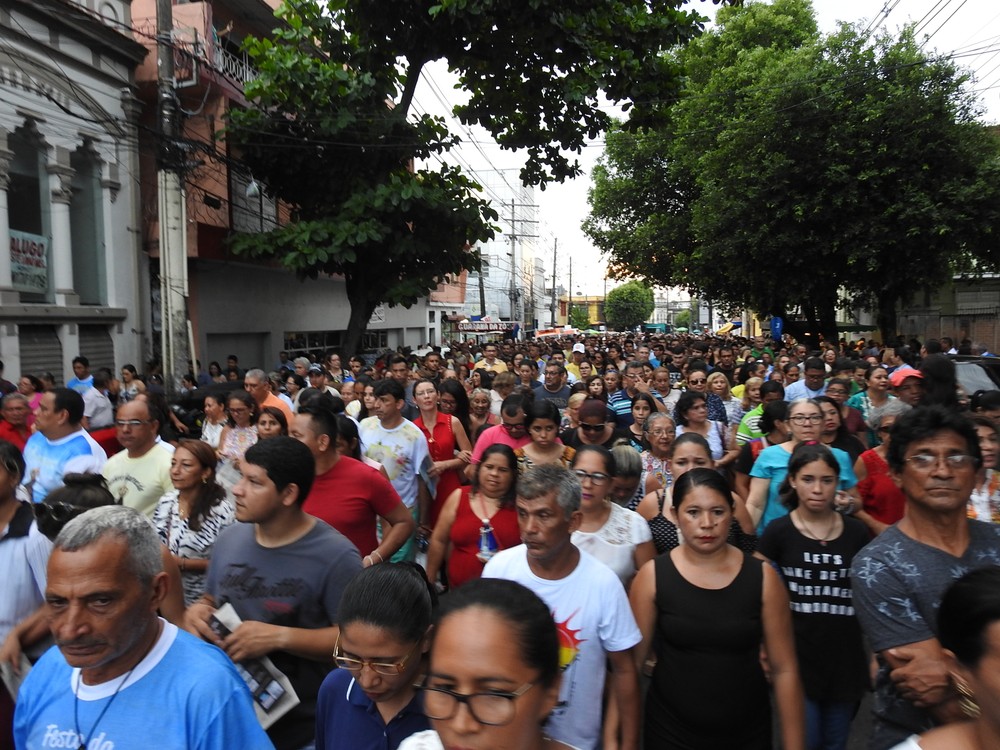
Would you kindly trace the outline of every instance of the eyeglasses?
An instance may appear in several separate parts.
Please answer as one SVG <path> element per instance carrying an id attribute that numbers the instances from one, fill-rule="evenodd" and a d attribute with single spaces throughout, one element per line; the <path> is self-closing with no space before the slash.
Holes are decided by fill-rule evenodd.
<path id="1" fill-rule="evenodd" d="M 916 469 L 922 471 L 928 471 L 938 466 L 939 462 L 943 461 L 949 469 L 962 469 L 971 467 L 978 464 L 977 459 L 973 456 L 965 454 L 955 454 L 943 456 L 927 453 L 919 453 L 904 460 L 912 465 Z"/>
<path id="2" fill-rule="evenodd" d="M 706 383 L 708 381 L 705 379 L 692 379 L 688 380 L 688 385 L 701 385 Z"/>
<path id="3" fill-rule="evenodd" d="M 588 479 L 595 485 L 599 486 L 607 482 L 610 477 L 609 475 L 601 472 L 591 473 L 581 470 L 575 470 L 574 473 L 582 484 L 584 479 Z"/>
<path id="4" fill-rule="evenodd" d="M 150 424 L 152 420 L 143 420 L 133 419 L 131 420 L 115 420 L 114 424 L 118 427 L 136 427 L 148 424 Z"/>
<path id="5" fill-rule="evenodd" d="M 789 421 L 800 425 L 808 423 L 811 424 L 820 424 L 823 420 L 823 415 L 794 415 L 789 418 Z"/>
<path id="6" fill-rule="evenodd" d="M 597 425 L 580 422 L 579 427 L 585 432 L 601 432 L 605 430 L 606 425 L 603 423 Z"/>
<path id="7" fill-rule="evenodd" d="M 33 506 L 35 518 L 41 521 L 49 519 L 58 523 L 64 523 L 89 509 L 87 508 L 62 502 L 47 502 L 45 503 L 37 503 Z"/>
<path id="8" fill-rule="evenodd" d="M 459 704 L 465 704 L 472 716 L 478 723 L 489 726 L 503 726 L 508 724 L 514 719 L 516 712 L 515 700 L 529 691 L 537 683 L 528 683 L 511 692 L 492 691 L 469 694 L 462 694 L 446 688 L 423 685 L 416 686 L 424 693 L 424 714 L 431 719 L 440 721 L 452 719 L 457 712 Z"/>
<path id="9" fill-rule="evenodd" d="M 649 434 L 654 437 L 663 437 L 675 435 L 675 431 L 664 429 L 654 429 L 649 431 Z"/>
<path id="10" fill-rule="evenodd" d="M 383 675 L 397 675 L 402 673 L 408 660 L 419 650 L 421 643 L 417 643 L 400 661 L 391 663 L 377 662 L 367 659 L 360 659 L 344 656 L 339 647 L 339 634 L 333 654 L 334 660 L 338 667 L 353 672 L 361 672 L 365 666 L 375 673 Z"/>
<path id="11" fill-rule="evenodd" d="M 502 428 L 509 433 L 526 429 L 525 428 L 525 423 L 524 422 L 512 424 L 506 422 L 502 424 Z"/>

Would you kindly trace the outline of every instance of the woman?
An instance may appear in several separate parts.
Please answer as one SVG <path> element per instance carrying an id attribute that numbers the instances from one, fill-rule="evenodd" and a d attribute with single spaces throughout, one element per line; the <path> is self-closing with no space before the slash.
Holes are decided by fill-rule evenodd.
<path id="1" fill-rule="evenodd" d="M 856 394 L 847 399 L 846 405 L 858 410 L 867 424 L 873 409 L 885 406 L 888 401 L 896 398 L 889 393 L 890 383 L 888 374 L 884 367 L 876 365 L 870 365 L 866 371 L 865 378 L 866 390 Z M 879 446 L 880 437 L 869 430 L 866 445 L 873 447 Z"/>
<path id="2" fill-rule="evenodd" d="M 430 718 L 433 730 L 412 736 L 400 745 L 400 750 L 439 750 L 443 747 L 506 750 L 574 750 L 567 745 L 544 736 L 543 724 L 559 700 L 562 645 L 549 607 L 533 592 L 516 582 L 499 579 L 479 579 L 462 587 L 441 602 L 432 632 L 431 654 L 427 677 L 422 686 L 425 714 Z"/>
<path id="3" fill-rule="evenodd" d="M 787 514 L 787 509 L 780 503 L 779 489 L 787 474 L 788 463 L 792 452 L 800 443 L 818 440 L 824 419 L 819 403 L 809 399 L 797 399 L 788 405 L 788 424 L 791 434 L 791 440 L 766 448 L 762 451 L 753 465 L 747 503 L 748 510 L 759 534 L 772 520 Z M 841 467 L 839 482 L 841 491 L 853 489 L 857 482 L 848 454 L 833 447 L 832 451 Z"/>
<path id="4" fill-rule="evenodd" d="M 497 551 L 515 546 L 521 543 L 515 504 L 516 459 L 512 450 L 507 445 L 493 444 L 485 450 L 472 478 L 471 487 L 463 487 L 454 491 L 445 502 L 430 540 L 427 561 L 427 572 L 429 581 L 436 582 L 447 557 L 447 583 L 453 589 L 481 576 L 484 565 Z"/>
<path id="5" fill-rule="evenodd" d="M 469 393 L 478 388 L 484 388 L 488 392 L 492 386 L 492 380 L 489 385 L 484 385 L 484 373 L 491 375 L 493 374 L 481 369 L 473 369 L 466 380 L 466 390 Z"/>
<path id="6" fill-rule="evenodd" d="M 633 511 L 643 497 L 655 487 L 659 488 L 659 482 L 644 472 L 641 457 L 628 445 L 619 444 L 610 449 L 616 470 L 616 474 L 613 479 L 610 494 L 612 500 L 619 505 Z"/>
<path id="7" fill-rule="evenodd" d="M 319 690 L 316 708 L 316 750 L 352 750 L 377 747 L 395 750 L 406 737 L 428 729 L 429 722 L 424 713 L 422 699 L 416 685 L 425 668 L 424 659 L 429 648 L 431 620 L 437 601 L 420 568 L 412 563 L 389 563 L 368 567 L 356 575 L 344 589 L 337 611 L 339 634 L 333 657 L 338 668 L 328 674 Z"/>
<path id="8" fill-rule="evenodd" d="M 552 402 L 544 399 L 531 401 L 525 412 L 525 426 L 531 442 L 516 450 L 518 473 L 522 474 L 534 465 L 549 464 L 559 464 L 565 467 L 569 465 L 575 453 L 573 448 L 565 445 L 558 439 L 558 429 L 560 421 L 559 408 Z"/>
<path id="9" fill-rule="evenodd" d="M 746 381 L 742 398 L 740 403 L 743 415 L 760 405 L 762 401 L 761 388 L 764 382 L 764 378 L 752 377 Z M 739 424 L 738 420 L 736 423 L 730 422 L 730 425 Z"/>
<path id="10" fill-rule="evenodd" d="M 632 421 L 627 430 L 630 444 L 636 451 L 640 453 L 648 448 L 648 444 L 645 432 L 645 424 L 648 417 L 652 414 L 657 412 L 657 403 L 651 394 L 639 392 L 632 399 L 631 411 Z"/>
<path id="11" fill-rule="evenodd" d="M 781 399 L 770 401 L 764 405 L 755 429 L 759 430 L 760 436 L 751 438 L 740 446 L 738 456 L 733 465 L 733 488 L 737 495 L 745 502 L 748 497 L 751 479 L 750 472 L 758 456 L 766 447 L 784 442 L 789 439 L 790 434 L 787 422 L 787 403 Z"/>
<path id="12" fill-rule="evenodd" d="M 472 449 L 469 438 L 457 417 L 441 413 L 438 408 L 439 391 L 431 379 L 420 379 L 414 384 L 413 397 L 421 414 L 414 422 L 427 440 L 431 458 L 433 462 L 427 473 L 436 483 L 430 511 L 430 526 L 433 527 L 446 500 L 461 484 L 461 473 L 469 462 Z"/>
<path id="13" fill-rule="evenodd" d="M 145 392 L 146 388 L 145 384 L 139 379 L 137 370 L 133 364 L 125 364 L 121 370 L 121 385 L 118 396 L 118 404 L 120 405 L 132 401 L 140 393 Z"/>
<path id="14" fill-rule="evenodd" d="M 1000 426 L 1000 391 L 996 390 L 979 390 L 972 395 L 970 405 L 971 411 L 976 414 L 987 416 Z"/>
<path id="15" fill-rule="evenodd" d="M 824 396 L 814 399 L 820 406 L 824 418 L 820 435 L 820 442 L 830 447 L 838 448 L 848 454 L 853 465 L 860 456 L 864 449 L 863 442 L 848 431 L 842 420 L 840 406 L 834 399 Z"/>
<path id="16" fill-rule="evenodd" d="M 759 553 L 781 571 L 789 593 L 797 659 L 806 699 L 806 731 L 808 747 L 829 750 L 845 750 L 853 718 L 871 681 L 860 627 L 851 604 L 851 581 L 849 570 L 853 558 L 871 539 L 863 522 L 841 515 L 834 508 L 839 466 L 828 447 L 818 443 L 800 444 L 791 455 L 787 477 L 781 492 L 782 501 L 790 510 L 789 515 L 773 521 L 759 540 Z"/>
<path id="17" fill-rule="evenodd" d="M 578 392 L 572 394 L 567 401 L 567 406 L 560 424 L 560 431 L 569 430 L 576 430 L 579 426 L 579 409 L 582 404 L 588 397 L 587 392 Z"/>
<path id="18" fill-rule="evenodd" d="M 879 408 L 873 409 L 869 418 L 869 426 L 879 436 L 880 442 L 876 447 L 863 452 L 854 465 L 860 503 L 856 506 L 848 502 L 846 511 L 853 514 L 867 526 L 872 536 L 877 535 L 902 518 L 905 511 L 906 498 L 892 478 L 887 460 L 888 451 L 891 440 L 891 428 L 900 416 L 912 408 L 895 398 Z"/>
<path id="19" fill-rule="evenodd" d="M 582 489 L 581 506 L 582 519 L 571 537 L 573 543 L 605 564 L 617 575 L 627 589 L 638 569 L 655 556 L 656 552 L 649 527 L 638 514 L 611 501 L 610 496 L 616 471 L 611 451 L 601 446 L 584 446 L 576 453 L 570 466 L 580 481 Z"/>
<path id="20" fill-rule="evenodd" d="M 238 470 L 238 465 L 247 449 L 256 443 L 258 438 L 256 426 L 257 406 L 253 398 L 246 391 L 234 391 L 227 396 L 227 410 L 231 421 L 222 431 L 217 452 L 219 458 L 223 460 L 227 466 L 231 466 Z"/>
<path id="21" fill-rule="evenodd" d="M 1000 523 L 1000 472 L 996 472 L 998 455 L 1000 455 L 1000 431 L 992 420 L 982 415 L 974 415 L 970 418 L 974 425 L 979 439 L 979 445 L 982 455 L 982 464 L 981 477 L 971 495 L 968 505 L 968 517 L 990 523 Z"/>
<path id="22" fill-rule="evenodd" d="M 647 431 L 647 449 L 640 454 L 640 459 L 648 488 L 643 495 L 661 488 L 668 487 L 672 482 L 672 477 L 668 466 L 670 450 L 676 436 L 676 425 L 673 419 L 665 412 L 653 412 L 647 419 L 646 425 Z"/>
<path id="23" fill-rule="evenodd" d="M 292 401 L 293 413 L 297 413 L 301 394 L 308 386 L 304 378 L 296 373 L 290 373 L 285 380 L 285 389 L 287 394 Z"/>
<path id="24" fill-rule="evenodd" d="M 469 408 L 470 434 L 475 435 L 482 429 L 499 423 L 500 419 L 491 412 L 491 396 L 489 391 L 477 387 L 468 398 Z"/>
<path id="25" fill-rule="evenodd" d="M 333 383 L 340 383 L 345 381 L 345 372 L 342 367 L 340 355 L 335 352 L 333 352 L 328 355 L 326 362 L 326 370 L 328 375 L 328 379 Z"/>
<path id="26" fill-rule="evenodd" d="M 671 484 L 649 491 L 636 506 L 636 510 L 649 526 L 658 555 L 676 547 L 681 543 L 679 525 L 672 509 L 672 482 L 693 468 L 714 468 L 709 446 L 703 437 L 694 433 L 688 433 L 675 440 L 670 448 L 667 467 L 672 479 Z M 733 501 L 733 520 L 728 531 L 728 543 L 750 553 L 755 552 L 757 540 L 749 515 L 741 499 L 735 497 Z"/>
<path id="27" fill-rule="evenodd" d="M 215 449 L 218 449 L 223 430 L 228 424 L 224 396 L 217 394 L 209 394 L 204 397 L 203 410 L 205 415 L 201 426 L 201 439 Z"/>
<path id="28" fill-rule="evenodd" d="M 1000 746 L 1000 691 L 996 677 L 1000 669 L 1000 567 L 985 567 L 965 574 L 949 587 L 942 599 L 937 618 L 939 641 L 951 669 L 951 678 L 958 697 L 958 705 L 968 720 L 952 722 L 916 737 L 911 737 L 892 750 L 989 750 Z"/>
<path id="29" fill-rule="evenodd" d="M 627 442 L 627 436 L 624 431 L 616 429 L 613 422 L 613 415 L 609 415 L 608 408 L 604 402 L 593 398 L 588 398 L 580 405 L 578 413 L 578 427 L 574 430 L 565 430 L 560 433 L 560 440 L 566 445 L 575 448 L 585 445 L 601 445 L 610 448 L 622 441 Z"/>
<path id="30" fill-rule="evenodd" d="M 625 370 L 627 363 L 622 354 L 621 348 L 616 344 L 612 344 L 608 346 L 607 353 L 607 357 L 608 367 L 613 367 L 616 371 L 621 372 Z"/>
<path id="31" fill-rule="evenodd" d="M 208 373 L 210 377 L 211 382 L 216 383 L 223 383 L 227 382 L 227 377 L 218 361 L 212 361 L 209 365 Z"/>
<path id="32" fill-rule="evenodd" d="M 621 379 L 620 372 L 615 369 L 606 369 L 603 376 L 605 387 L 609 397 L 621 390 Z"/>
<path id="33" fill-rule="evenodd" d="M 605 402 L 608 400 L 608 392 L 605 380 L 601 375 L 595 374 L 586 379 L 587 393 L 591 398 L 595 398 Z"/>
<path id="34" fill-rule="evenodd" d="M 786 387 L 800 379 L 801 369 L 797 363 L 793 362 L 788 362 L 783 369 L 783 383 Z"/>
<path id="35" fill-rule="evenodd" d="M 725 543 L 732 518 L 732 494 L 721 475 L 707 468 L 695 468 L 674 481 L 673 506 L 685 542 L 643 566 L 632 585 L 629 599 L 643 638 L 635 654 L 640 665 L 652 651 L 658 656 L 646 702 L 644 742 L 646 748 L 739 748 L 771 750 L 771 702 L 768 683 L 761 666 L 761 642 L 766 652 L 784 750 L 804 750 L 803 699 L 794 650 L 788 596 L 775 569 Z"/>
<path id="36" fill-rule="evenodd" d="M 174 488 L 161 497 L 153 513 L 153 520 L 162 541 L 170 551 L 181 572 L 185 606 L 190 606 L 203 595 L 211 551 L 220 532 L 227 526 L 235 522 L 235 506 L 223 488 L 216 480 L 217 459 L 212 447 L 200 440 L 183 440 L 176 448 L 171 461 L 170 477 Z"/>
<path id="37" fill-rule="evenodd" d="M 501 405 L 504 399 L 512 393 L 517 381 L 517 379 L 512 371 L 498 373 L 493 380 L 493 384 L 492 388 L 489 392 L 491 401 L 490 411 L 495 417 L 499 418 Z"/>
<path id="38" fill-rule="evenodd" d="M 839 409 L 841 420 L 848 434 L 855 436 L 866 449 L 868 435 L 867 426 L 860 412 L 846 403 L 852 392 L 853 382 L 848 378 L 833 378 L 828 382 L 824 395 L 828 398 L 833 400 Z"/>
<path id="39" fill-rule="evenodd" d="M 388 475 L 383 464 L 365 455 L 361 452 L 359 431 L 357 422 L 343 414 L 336 414 L 337 426 L 337 440 L 336 449 L 339 456 L 347 456 L 363 463 L 377 470 L 388 479 Z"/>
<path id="40" fill-rule="evenodd" d="M 739 453 L 735 441 L 735 431 L 731 431 L 721 422 L 708 419 L 707 397 L 698 391 L 685 391 L 679 400 L 675 411 L 676 435 L 679 436 L 687 432 L 693 432 L 702 436 L 709 444 L 713 461 L 717 470 L 724 469 L 734 462 Z"/>
<path id="41" fill-rule="evenodd" d="M 347 408 L 346 413 L 359 421 L 362 421 L 370 416 L 375 416 L 374 412 L 376 401 L 374 394 L 374 381 L 364 375 L 361 380 L 356 380 L 355 388 L 362 383 L 362 397 L 348 406 L 357 408 Z"/>
<path id="42" fill-rule="evenodd" d="M 579 374 L 580 372 L 579 379 L 585 382 L 594 375 L 594 371 L 590 362 L 585 359 L 578 364 Z"/>
<path id="43" fill-rule="evenodd" d="M 736 398 L 731 394 L 729 382 L 726 376 L 721 372 L 716 371 L 708 375 L 707 381 L 708 391 L 719 396 L 723 403 L 728 419 L 728 425 L 738 425 L 745 413 L 742 406 L 742 401 Z"/>
<path id="44" fill-rule="evenodd" d="M 594 351 L 592 358 L 592 364 L 595 375 L 603 375 L 606 368 L 606 360 L 604 352 L 598 349 Z"/>
<path id="45" fill-rule="evenodd" d="M 256 422 L 258 440 L 288 435 L 288 428 L 287 419 L 283 411 L 276 407 L 268 406 L 262 408 Z"/>

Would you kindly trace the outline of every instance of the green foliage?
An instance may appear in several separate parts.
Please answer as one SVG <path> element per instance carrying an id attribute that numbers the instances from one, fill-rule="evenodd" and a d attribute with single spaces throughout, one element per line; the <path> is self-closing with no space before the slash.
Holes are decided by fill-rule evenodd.
<path id="1" fill-rule="evenodd" d="M 570 307 L 568 318 L 569 325 L 577 329 L 584 330 L 590 327 L 590 323 L 588 309 L 586 306 L 574 305 Z"/>
<path id="2" fill-rule="evenodd" d="M 802 314 L 816 331 L 832 334 L 838 303 L 877 310 L 884 334 L 894 333 L 894 307 L 914 292 L 937 287 L 955 270 L 995 267 L 993 227 L 1000 216 L 1000 152 L 996 138 L 974 120 L 978 111 L 963 74 L 947 60 L 929 56 L 907 30 L 898 38 L 864 36 L 850 25 L 820 39 L 807 0 L 778 0 L 772 4 L 720 9 L 718 28 L 694 41 L 680 56 L 689 73 L 684 92 L 655 129 L 613 132 L 590 194 L 592 213 L 584 228 L 611 259 L 614 272 L 669 285 L 680 285 L 721 305 L 747 306 L 762 314 Z"/>
<path id="3" fill-rule="evenodd" d="M 649 285 L 639 281 L 633 280 L 611 290 L 607 295 L 605 302 L 605 313 L 606 321 L 610 329 L 619 331 L 632 329 L 648 320 L 654 309 L 654 297 L 653 292 Z"/>
<path id="4" fill-rule="evenodd" d="M 692 318 L 692 314 L 689 308 L 676 313 L 674 317 L 674 326 L 679 327 L 690 328 Z"/>

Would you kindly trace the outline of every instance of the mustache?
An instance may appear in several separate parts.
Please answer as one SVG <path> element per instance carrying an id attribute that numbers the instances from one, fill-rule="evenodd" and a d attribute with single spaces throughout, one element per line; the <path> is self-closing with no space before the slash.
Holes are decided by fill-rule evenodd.
<path id="1" fill-rule="evenodd" d="M 55 639 L 55 644 L 60 648 L 91 648 L 97 646 L 103 646 L 107 645 L 107 641 L 100 639 L 85 638 L 83 639 L 73 639 L 69 640 Z"/>

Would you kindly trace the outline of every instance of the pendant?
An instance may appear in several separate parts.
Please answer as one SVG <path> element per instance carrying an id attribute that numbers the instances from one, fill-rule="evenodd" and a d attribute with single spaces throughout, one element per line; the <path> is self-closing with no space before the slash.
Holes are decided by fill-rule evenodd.
<path id="1" fill-rule="evenodd" d="M 818 540 L 821 546 L 826 547 L 827 545 L 827 540 Z"/>

